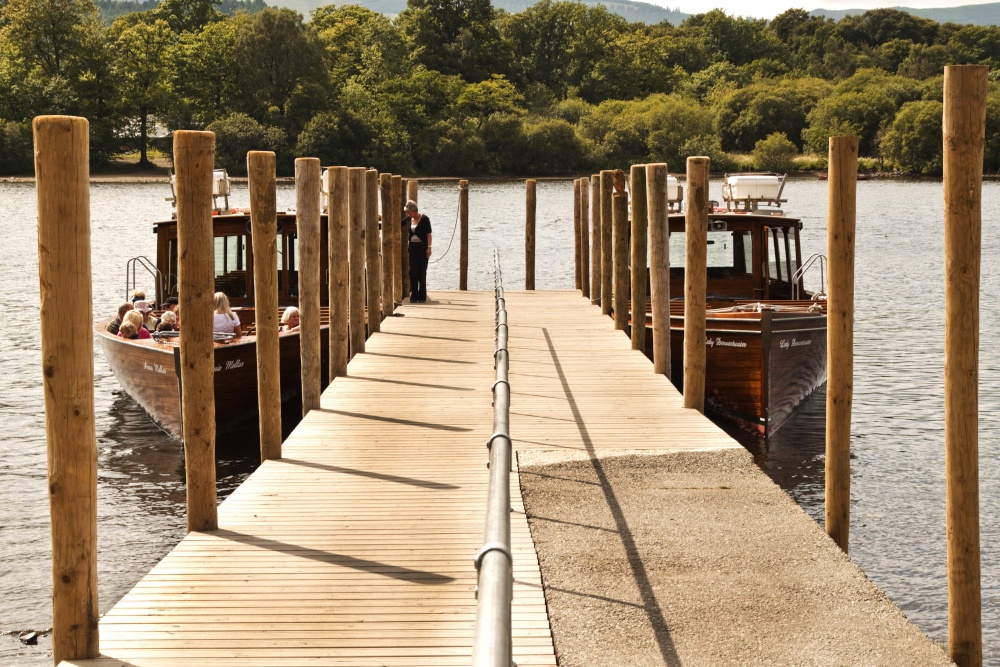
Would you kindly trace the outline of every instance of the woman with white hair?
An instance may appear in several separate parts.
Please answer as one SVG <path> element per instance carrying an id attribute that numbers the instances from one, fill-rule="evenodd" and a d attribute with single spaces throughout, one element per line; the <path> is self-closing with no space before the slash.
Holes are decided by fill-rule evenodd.
<path id="1" fill-rule="evenodd" d="M 282 314 L 280 332 L 292 332 L 299 331 L 300 321 L 300 314 L 298 308 L 294 307 L 287 307 Z"/>

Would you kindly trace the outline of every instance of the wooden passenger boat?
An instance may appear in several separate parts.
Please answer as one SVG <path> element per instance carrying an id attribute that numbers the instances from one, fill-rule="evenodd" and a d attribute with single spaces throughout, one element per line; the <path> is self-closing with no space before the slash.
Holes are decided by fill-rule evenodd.
<path id="1" fill-rule="evenodd" d="M 785 216 L 780 207 L 784 178 L 774 174 L 727 176 L 724 188 L 725 207 L 716 207 L 709 216 L 706 333 L 706 409 L 751 431 L 766 435 L 781 427 L 803 400 L 826 380 L 827 321 L 825 295 L 822 288 L 813 294 L 804 290 L 803 275 L 810 266 L 825 270 L 825 258 L 817 254 L 803 263 L 799 236 L 801 220 Z M 670 213 L 671 381 L 683 390 L 685 216 L 679 211 Z M 647 354 L 652 354 L 651 304 L 647 304 Z"/>
<path id="2" fill-rule="evenodd" d="M 110 367 L 127 393 L 170 435 L 180 439 L 182 433 L 179 341 L 176 337 L 150 340 L 125 340 L 109 333 L 106 329 L 109 318 L 95 324 L 95 333 Z M 241 321 L 243 332 L 252 332 L 254 324 L 254 259 L 249 212 L 229 209 L 227 205 L 213 210 L 213 233 L 215 245 L 215 290 L 225 292 Z M 224 434 L 256 421 L 258 416 L 256 350 L 256 337 L 251 333 L 233 341 L 215 342 L 215 401 L 217 434 Z M 154 224 L 157 241 L 156 264 L 143 257 L 131 258 L 128 263 L 126 293 L 135 281 L 135 275 L 146 271 L 150 282 L 155 283 L 156 303 L 160 304 L 177 293 L 178 259 L 177 223 L 175 219 Z M 279 308 L 298 304 L 297 226 L 294 213 L 279 213 L 277 229 Z M 301 396 L 299 333 L 293 332 L 279 335 L 281 390 L 283 403 Z M 322 385 L 327 385 L 328 354 L 327 265 L 327 220 L 324 214 L 321 219 L 321 259 Z M 216 183 L 228 194 L 227 180 Z"/>

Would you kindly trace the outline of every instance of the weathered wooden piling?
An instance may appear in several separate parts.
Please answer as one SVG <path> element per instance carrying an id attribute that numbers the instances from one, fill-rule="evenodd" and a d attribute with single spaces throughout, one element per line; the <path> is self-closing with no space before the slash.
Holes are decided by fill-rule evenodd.
<path id="1" fill-rule="evenodd" d="M 188 531 L 205 531 L 218 529 L 215 457 L 214 347 L 213 325 L 214 315 L 214 251 L 212 203 L 215 133 L 180 130 L 174 133 L 174 161 L 176 180 L 178 255 L 180 260 L 178 274 L 178 292 L 179 306 L 184 315 L 184 335 L 180 338 L 181 384 L 181 400 L 185 461 Z"/>
<path id="2" fill-rule="evenodd" d="M 628 323 L 628 307 L 630 285 L 628 264 L 629 250 L 628 236 L 629 232 L 628 212 L 629 208 L 629 201 L 628 194 L 625 189 L 626 181 L 624 172 L 616 169 L 613 173 L 614 181 L 614 192 L 612 196 L 613 262 L 613 273 L 614 283 L 613 290 L 614 308 L 613 313 L 615 329 L 624 331 Z"/>
<path id="3" fill-rule="evenodd" d="M 403 215 L 403 208 L 408 200 L 417 201 L 418 188 L 416 179 L 405 180 L 405 188 L 401 194 L 401 202 L 400 209 L 397 213 L 400 227 L 401 247 L 402 294 L 404 298 L 409 297 L 413 291 L 410 282 L 409 245 L 411 236 L 410 231 L 409 219 Z"/>
<path id="4" fill-rule="evenodd" d="M 600 175 L 592 175 L 590 179 L 591 229 L 592 249 L 591 256 L 591 289 L 590 296 L 592 304 L 599 304 L 601 299 L 602 279 L 601 263 L 602 259 L 601 202 Z"/>
<path id="5" fill-rule="evenodd" d="M 645 165 L 632 165 L 630 172 L 631 208 L 631 253 L 630 257 L 631 273 L 631 349 L 643 351 L 645 347 L 646 333 L 647 249 L 647 231 L 648 227 L 647 210 L 647 190 Z"/>
<path id="6" fill-rule="evenodd" d="M 707 268 L 707 235 L 709 188 L 709 157 L 688 157 L 687 162 L 687 180 L 685 234 L 686 238 L 685 285 L 684 375 L 683 384 L 684 406 L 704 413 L 706 363 L 706 290 Z"/>
<path id="7" fill-rule="evenodd" d="M 396 304 L 401 304 L 405 295 L 403 287 L 404 266 L 403 259 L 406 253 L 402 246 L 404 236 L 401 227 L 402 211 L 405 199 L 403 195 L 405 188 L 402 177 L 398 175 L 392 175 L 391 190 L 392 198 L 390 210 L 386 216 L 384 211 L 384 225 L 388 224 L 392 238 L 393 252 L 393 297 Z"/>
<path id="8" fill-rule="evenodd" d="M 949 654 L 959 667 L 980 667 L 982 663 L 981 575 L 980 566 L 978 439 L 978 375 L 982 184 L 988 68 L 980 65 L 945 67 L 943 126 L 945 273 L 945 460 L 946 464 L 949 608 Z"/>
<path id="9" fill-rule="evenodd" d="M 581 239 L 581 210 L 580 212 L 581 199 L 580 195 L 581 185 L 580 179 L 573 180 L 573 223 L 574 245 L 574 269 L 575 289 L 582 290 L 582 252 L 580 243 Z"/>
<path id="10" fill-rule="evenodd" d="M 89 122 L 83 118 L 63 116 L 38 116 L 33 122 L 38 220 L 38 247 L 40 290 L 40 324 L 47 455 L 47 473 L 52 539 L 52 640 L 54 665 L 64 660 L 95 658 L 99 655 L 97 561 L 97 454 L 95 429 L 89 178 Z"/>
<path id="11" fill-rule="evenodd" d="M 826 411 L 825 506 L 826 531 L 844 552 L 848 552 L 850 520 L 850 441 L 853 383 L 854 269 L 858 140 L 854 135 L 829 138 L 828 222 L 828 329 L 827 364 L 828 374 Z"/>
<path id="12" fill-rule="evenodd" d="M 460 266 L 459 289 L 463 291 L 468 289 L 469 237 L 469 180 L 459 180 L 459 191 L 460 242 Z"/>
<path id="13" fill-rule="evenodd" d="M 303 416 L 320 406 L 321 386 L 321 273 L 320 269 L 321 247 L 321 164 L 319 158 L 297 158 L 295 162 L 296 208 L 296 222 L 298 238 L 298 268 L 300 327 L 299 326 Z"/>
<path id="14" fill-rule="evenodd" d="M 381 267 L 379 249 L 378 201 L 379 197 L 379 175 L 376 169 L 367 169 L 366 174 L 366 228 L 365 239 L 366 249 L 365 272 L 367 323 L 367 336 L 379 331 L 382 317 L 380 301 L 381 285 Z"/>
<path id="15" fill-rule="evenodd" d="M 535 263 L 536 241 L 536 190 L 537 180 L 528 178 L 525 182 L 526 200 L 525 221 L 525 290 L 535 290 Z"/>
<path id="16" fill-rule="evenodd" d="M 670 287 L 669 264 L 669 238 L 667 192 L 667 182 L 668 172 L 666 163 L 646 164 L 646 177 L 650 271 L 653 335 L 653 360 L 654 372 L 671 377 L 670 340 Z"/>
<path id="17" fill-rule="evenodd" d="M 251 226 L 254 257 L 254 288 L 258 399 L 261 461 L 280 458 L 282 445 L 279 328 L 277 275 L 276 268 L 279 264 L 276 240 L 277 225 L 276 202 L 276 154 L 269 151 L 250 151 L 247 156 L 248 185 L 251 208 Z"/>
<path id="18" fill-rule="evenodd" d="M 590 177 L 580 178 L 580 196 L 581 224 L 580 228 L 581 262 L 581 287 L 583 296 L 589 298 L 591 293 L 590 276 L 590 269 L 589 226 L 590 222 L 589 203 Z"/>
<path id="19" fill-rule="evenodd" d="M 393 284 L 396 272 L 395 265 L 398 255 L 393 253 L 393 236 L 392 232 L 395 227 L 392 220 L 392 174 L 380 174 L 379 183 L 381 206 L 381 255 L 382 277 L 382 289 L 381 298 L 384 318 L 393 314 L 394 308 Z"/>
<path id="20" fill-rule="evenodd" d="M 612 292 L 613 279 L 612 244 L 612 195 L 613 189 L 612 170 L 601 170 L 600 175 L 600 199 L 601 211 L 600 215 L 601 227 L 601 284 L 600 297 L 602 314 L 611 316 L 613 303 Z"/>
<path id="21" fill-rule="evenodd" d="M 350 284 L 349 311 L 350 324 L 349 329 L 349 359 L 365 350 L 365 276 L 367 218 L 366 169 L 362 167 L 349 168 L 349 280 Z"/>
<path id="22" fill-rule="evenodd" d="M 349 304 L 349 229 L 348 168 L 341 166 L 331 168 L 328 210 L 328 294 L 330 323 L 329 328 L 329 378 L 332 383 L 336 377 L 346 376 L 348 358 Z"/>

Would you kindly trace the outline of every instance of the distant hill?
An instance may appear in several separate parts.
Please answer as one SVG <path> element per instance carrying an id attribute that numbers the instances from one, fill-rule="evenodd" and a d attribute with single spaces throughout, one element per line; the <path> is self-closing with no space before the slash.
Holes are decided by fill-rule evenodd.
<path id="1" fill-rule="evenodd" d="M 648 3 L 631 0 L 583 0 L 583 4 L 590 6 L 604 5 L 610 12 L 620 15 L 630 22 L 641 22 L 649 24 L 656 24 L 665 20 L 674 25 L 678 25 L 691 15 Z M 317 7 L 328 5 L 356 4 L 386 15 L 395 16 L 407 7 L 407 0 L 356 0 L 348 2 L 341 0 L 330 1 L 324 0 L 266 0 L 268 5 L 290 8 L 300 12 L 308 19 L 310 12 Z M 513 13 L 518 13 L 535 4 L 538 0 L 493 0 L 494 7 Z"/>
<path id="2" fill-rule="evenodd" d="M 913 15 L 933 20 L 939 23 L 949 22 L 959 24 L 967 24 L 988 26 L 993 25 L 1000 25 L 1000 2 L 984 4 L 971 5 L 949 8 L 933 8 L 927 9 L 903 7 L 893 7 L 895 9 L 909 13 Z M 848 9 L 844 10 L 816 9 L 809 13 L 815 16 L 824 16 L 838 21 L 845 16 L 863 14 L 868 9 Z"/>

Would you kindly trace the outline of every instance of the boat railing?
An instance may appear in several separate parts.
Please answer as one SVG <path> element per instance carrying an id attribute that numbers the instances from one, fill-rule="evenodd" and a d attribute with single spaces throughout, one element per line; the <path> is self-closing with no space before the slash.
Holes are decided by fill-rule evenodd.
<path id="1" fill-rule="evenodd" d="M 489 468 L 490 472 L 484 544 L 474 560 L 478 572 L 477 597 L 477 612 L 472 662 L 475 667 L 512 667 L 512 628 L 513 568 L 510 531 L 510 470 L 512 462 L 512 444 L 509 432 L 510 389 L 509 380 L 508 330 L 499 254 L 495 249 L 494 256 L 495 265 L 496 333 L 495 359 L 496 379 L 493 385 L 494 427 L 487 444 L 490 453 Z"/>
<path id="2" fill-rule="evenodd" d="M 802 285 L 805 274 L 814 266 L 818 267 L 820 279 L 820 290 L 814 294 L 812 298 L 817 298 L 817 296 L 825 296 L 826 292 L 825 288 L 826 286 L 825 280 L 827 259 L 825 255 L 817 253 L 810 256 L 798 269 L 794 274 L 792 278 L 792 296 L 793 300 L 799 300 L 800 296 L 800 285 Z"/>
<path id="3" fill-rule="evenodd" d="M 144 269 L 155 280 L 157 289 L 157 294 L 162 295 L 166 294 L 166 280 L 155 264 L 147 256 L 137 256 L 128 260 L 126 266 L 126 277 L 125 300 L 128 301 L 131 297 L 132 292 L 137 286 L 137 275 L 139 268 Z"/>

